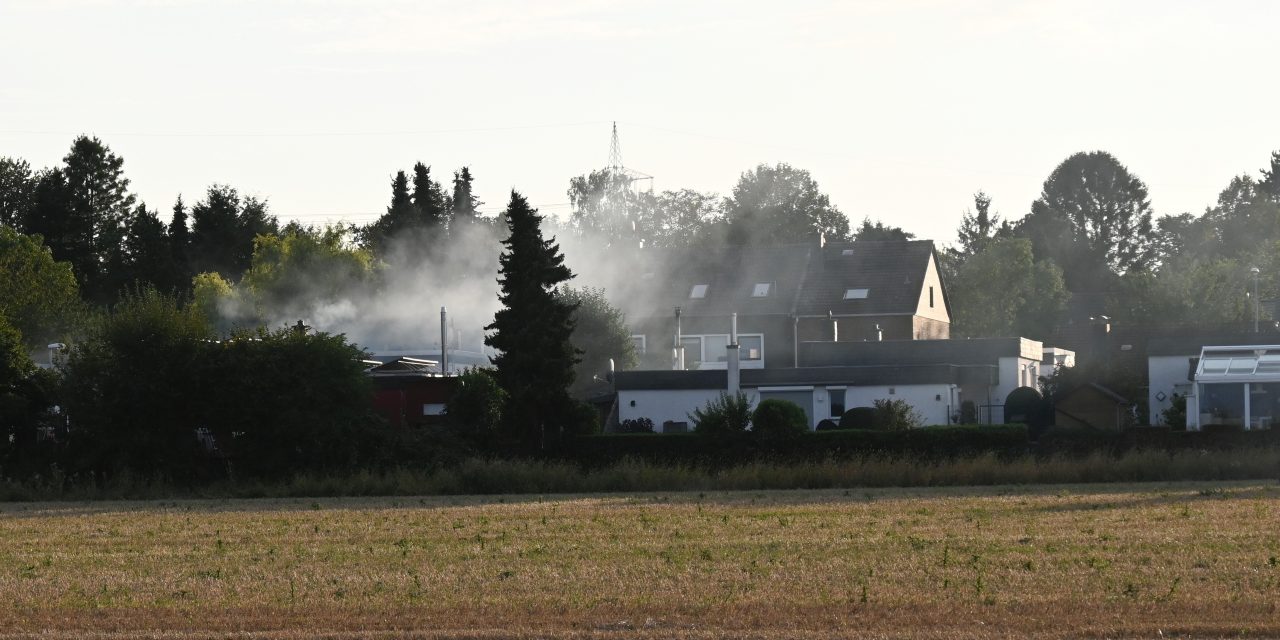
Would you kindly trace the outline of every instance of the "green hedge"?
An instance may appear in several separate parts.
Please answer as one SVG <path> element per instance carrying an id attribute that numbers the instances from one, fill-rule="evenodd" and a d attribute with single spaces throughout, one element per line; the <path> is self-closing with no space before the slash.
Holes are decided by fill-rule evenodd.
<path id="1" fill-rule="evenodd" d="M 1228 430 L 1184 431 L 1161 427 L 1141 427 L 1118 431 L 1084 428 L 1052 428 L 1041 435 L 1035 446 L 1036 452 L 1043 456 L 1062 455 L 1087 455 L 1097 452 L 1109 453 L 1118 455 L 1130 451 L 1166 451 L 1171 452 L 1191 450 L 1220 451 L 1280 448 L 1280 429 L 1248 431 L 1238 429 Z"/>
<path id="2" fill-rule="evenodd" d="M 859 458 L 874 455 L 928 459 L 941 459 L 986 454 L 1013 455 L 1027 452 L 1029 443 L 1027 431 L 1023 425 L 968 425 L 964 426 L 939 426 L 897 431 L 856 430 L 852 429 L 802 433 L 798 438 L 781 441 L 762 440 L 749 433 L 709 436 L 694 434 L 611 434 L 581 437 L 569 442 L 562 457 L 590 466 L 611 464 L 623 459 L 631 459 L 661 464 L 697 465 L 726 465 L 765 460 L 793 462 Z"/>

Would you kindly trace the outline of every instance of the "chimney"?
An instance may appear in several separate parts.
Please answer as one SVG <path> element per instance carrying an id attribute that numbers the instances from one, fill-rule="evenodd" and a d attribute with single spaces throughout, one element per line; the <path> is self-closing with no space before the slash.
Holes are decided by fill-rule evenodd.
<path id="1" fill-rule="evenodd" d="M 876 333 L 876 341 L 879 342 L 883 341 L 883 331 L 880 325 L 877 323 L 874 328 Z"/>
<path id="2" fill-rule="evenodd" d="M 681 340 L 682 329 L 681 326 L 681 307 L 677 306 L 674 308 L 675 320 L 675 329 L 673 355 L 673 369 L 678 370 L 684 370 L 685 366 L 684 349 Z"/>
<path id="3" fill-rule="evenodd" d="M 449 371 L 448 354 L 448 329 L 446 309 L 442 305 L 440 313 L 441 348 L 440 367 L 442 374 L 447 375 Z"/>
<path id="4" fill-rule="evenodd" d="M 727 346 L 727 390 L 729 395 L 737 395 L 740 391 L 740 353 L 737 334 L 737 313 L 731 314 L 731 331 L 728 345 Z"/>
<path id="5" fill-rule="evenodd" d="M 838 321 L 834 318 L 833 311 L 829 310 L 828 313 L 828 318 L 831 324 L 832 334 L 832 342 L 839 342 L 838 331 Z"/>

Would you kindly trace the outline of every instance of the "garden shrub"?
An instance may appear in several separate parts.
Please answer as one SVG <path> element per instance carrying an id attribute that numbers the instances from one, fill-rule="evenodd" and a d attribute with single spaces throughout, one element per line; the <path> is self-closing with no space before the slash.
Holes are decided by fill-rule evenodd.
<path id="1" fill-rule="evenodd" d="M 793 402 L 779 399 L 765 399 L 760 402 L 752 415 L 751 421 L 753 433 L 758 437 L 767 440 L 788 440 L 793 439 L 809 431 L 808 426 L 808 418 L 803 408 Z"/>
<path id="2" fill-rule="evenodd" d="M 839 429 L 873 429 L 875 424 L 875 409 L 872 407 L 854 407 L 846 411 L 841 417 L 839 423 Z"/>
<path id="3" fill-rule="evenodd" d="M 705 407 L 696 409 L 689 417 L 695 425 L 695 432 L 704 435 L 719 435 L 741 433 L 747 430 L 751 419 L 751 406 L 748 398 L 742 391 L 732 395 L 722 394 L 708 402 Z"/>
<path id="4" fill-rule="evenodd" d="M 923 419 L 911 404 L 901 399 L 877 399 L 874 403 L 875 409 L 874 424 L 873 428 L 878 430 L 895 431 L 904 430 L 918 427 L 923 424 Z"/>

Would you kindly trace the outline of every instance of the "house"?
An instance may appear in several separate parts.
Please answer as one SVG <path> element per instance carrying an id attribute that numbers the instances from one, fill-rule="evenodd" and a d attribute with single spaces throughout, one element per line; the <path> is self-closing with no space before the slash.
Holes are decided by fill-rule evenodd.
<path id="1" fill-rule="evenodd" d="M 933 339 L 947 339 L 950 334 L 950 309 L 932 241 L 869 241 L 810 245 L 732 246 L 709 249 L 653 250 L 632 283 L 611 294 L 630 320 L 635 343 L 645 369 L 723 369 L 731 314 L 738 314 L 742 369 L 799 367 L 799 344 L 808 341 L 848 342 Z"/>
<path id="2" fill-rule="evenodd" d="M 1195 374 L 1202 350 L 1209 346 L 1229 346 L 1250 345 L 1276 339 L 1274 334 L 1263 336 L 1253 333 L 1205 333 L 1155 337 L 1148 340 L 1146 348 L 1148 383 L 1148 405 L 1151 425 L 1182 427 L 1187 425 L 1165 425 L 1163 415 L 1172 405 L 1175 395 L 1185 398 L 1193 394 Z M 1193 416 L 1188 412 L 1188 424 L 1194 425 Z"/>
<path id="3" fill-rule="evenodd" d="M 446 404 L 456 390 L 458 377 L 441 374 L 438 362 L 407 357 L 402 357 L 388 362 L 366 361 L 370 367 L 366 371 L 374 386 L 373 409 L 394 427 L 413 427 L 440 423 L 443 419 Z"/>
<path id="4" fill-rule="evenodd" d="M 927 424 L 959 423 L 965 403 L 970 403 L 976 419 L 981 422 L 1004 422 L 1003 402 L 1016 388 L 1037 386 L 1037 377 L 1043 373 L 1045 350 L 1040 342 L 1019 338 L 962 340 L 904 340 L 873 342 L 808 341 L 799 344 L 796 367 L 741 369 L 738 385 L 753 403 L 772 398 L 793 401 L 805 410 L 811 429 L 824 419 L 838 419 L 849 408 L 873 405 L 876 399 L 901 399 L 911 404 Z M 615 374 L 619 420 L 649 418 L 660 431 L 689 429 L 688 414 L 732 387 L 728 370 L 677 370 L 622 371 Z M 1065 357 L 1070 353 L 1059 350 L 1058 355 Z"/>
<path id="5" fill-rule="evenodd" d="M 1186 403 L 1187 429 L 1200 430 L 1212 426 L 1248 430 L 1271 429 L 1280 417 L 1280 345 L 1230 345 L 1204 347 L 1196 364 L 1191 391 Z"/>

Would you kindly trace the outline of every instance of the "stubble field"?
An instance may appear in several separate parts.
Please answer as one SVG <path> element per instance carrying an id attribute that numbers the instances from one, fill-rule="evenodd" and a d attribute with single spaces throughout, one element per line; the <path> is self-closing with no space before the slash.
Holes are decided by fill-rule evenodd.
<path id="1" fill-rule="evenodd" d="M 380 637 L 496 638 L 501 637 L 902 637 L 906 638 L 1140 636 L 1278 636 L 1280 627 L 1280 488 L 1268 483 L 1182 483 L 967 489 L 690 493 L 625 495 L 0 504 L 0 637 Z"/>

